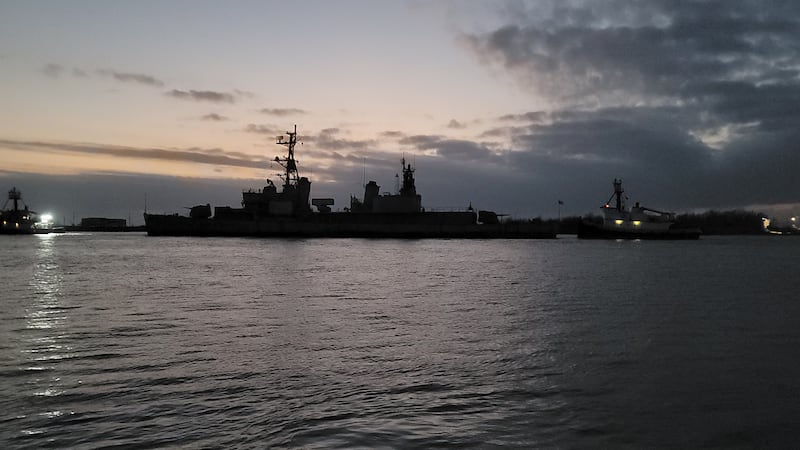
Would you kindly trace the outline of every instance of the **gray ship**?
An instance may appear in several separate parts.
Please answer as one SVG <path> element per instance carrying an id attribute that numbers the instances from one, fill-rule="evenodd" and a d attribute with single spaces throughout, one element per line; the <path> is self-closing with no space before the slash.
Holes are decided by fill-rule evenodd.
<path id="1" fill-rule="evenodd" d="M 622 180 L 614 179 L 614 192 L 607 202 L 601 207 L 603 214 L 599 222 L 581 220 L 578 224 L 578 238 L 589 239 L 661 239 L 665 240 L 692 239 L 698 239 L 703 232 L 698 228 L 690 227 L 683 227 L 676 225 L 676 213 L 661 211 L 641 206 L 638 202 L 631 208 L 626 207 L 623 194 Z"/>
<path id="2" fill-rule="evenodd" d="M 188 216 L 144 213 L 148 236 L 230 236 L 338 238 L 357 237 L 382 238 L 476 238 L 480 239 L 503 238 L 556 238 L 556 229 L 550 225 L 532 221 L 499 220 L 496 213 L 489 211 L 476 211 L 469 207 L 463 211 L 449 212 L 433 212 L 423 210 L 421 196 L 416 190 L 413 167 L 402 160 L 402 184 L 397 194 L 380 194 L 380 188 L 374 180 L 366 184 L 363 199 L 351 197 L 350 206 L 341 212 L 332 212 L 333 198 L 317 198 L 309 200 L 311 183 L 308 178 L 300 176 L 294 154 L 297 141 L 297 127 L 292 131 L 287 131 L 285 136 L 278 136 L 277 144 L 287 148 L 287 156 L 274 158 L 284 170 L 281 176 L 283 183 L 280 193 L 273 182 L 269 180 L 263 189 L 243 192 L 242 208 L 216 207 L 212 209 L 210 204 L 193 206 Z"/>

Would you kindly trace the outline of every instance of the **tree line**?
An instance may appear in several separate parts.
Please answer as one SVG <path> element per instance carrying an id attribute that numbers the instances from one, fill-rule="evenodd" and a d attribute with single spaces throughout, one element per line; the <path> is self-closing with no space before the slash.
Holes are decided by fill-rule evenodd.
<path id="1" fill-rule="evenodd" d="M 675 225 L 682 227 L 698 227 L 707 235 L 746 235 L 763 233 L 762 218 L 767 216 L 759 212 L 736 209 L 734 210 L 720 211 L 712 210 L 700 213 L 686 213 L 677 215 Z M 598 222 L 602 220 L 600 216 L 594 215 L 586 216 L 570 216 L 560 219 L 532 219 L 536 221 L 553 224 L 558 227 L 558 234 L 577 234 L 578 223 L 582 220 L 586 220 Z"/>

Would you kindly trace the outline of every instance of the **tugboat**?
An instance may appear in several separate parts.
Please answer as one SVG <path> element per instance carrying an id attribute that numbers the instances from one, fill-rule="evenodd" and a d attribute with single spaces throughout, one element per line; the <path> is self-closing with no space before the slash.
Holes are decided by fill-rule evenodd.
<path id="1" fill-rule="evenodd" d="M 800 236 L 800 225 L 799 227 L 796 215 L 789 218 L 788 223 L 778 222 L 775 220 L 766 218 L 762 218 L 762 224 L 764 232 L 771 235 L 790 236 Z"/>
<path id="2" fill-rule="evenodd" d="M 601 222 L 581 220 L 578 225 L 578 237 L 589 239 L 698 239 L 702 231 L 697 228 L 685 228 L 675 226 L 675 213 L 661 211 L 644 207 L 637 202 L 634 207 L 627 209 L 622 195 L 624 191 L 621 179 L 613 179 L 614 192 L 607 202 L 601 207 L 603 212 Z"/>
<path id="3" fill-rule="evenodd" d="M 235 236 L 331 238 L 361 237 L 378 238 L 519 238 L 524 239 L 557 237 L 555 227 L 540 222 L 499 220 L 498 215 L 490 211 L 475 211 L 471 206 L 463 211 L 438 212 L 426 211 L 422 206 L 422 196 L 417 193 L 414 176 L 414 167 L 402 160 L 402 185 L 396 194 L 380 194 L 380 188 L 374 180 L 366 184 L 363 199 L 351 198 L 350 206 L 343 211 L 332 212 L 333 198 L 321 198 L 309 199 L 311 183 L 308 178 L 300 176 L 294 154 L 297 137 L 297 127 L 292 131 L 287 131 L 285 136 L 278 136 L 276 143 L 287 148 L 288 156 L 273 159 L 285 170 L 280 175 L 283 182 L 281 191 L 270 179 L 262 189 L 244 191 L 241 208 L 217 207 L 212 208 L 210 204 L 201 204 L 190 208 L 189 216 L 173 214 L 144 214 L 148 236 Z"/>
<path id="4" fill-rule="evenodd" d="M 19 209 L 19 204 L 23 198 L 21 192 L 14 187 L 8 193 L 8 198 L 0 214 L 0 234 L 33 234 L 35 220 L 33 216 L 35 213 L 29 210 L 27 206 L 23 203 L 24 209 Z M 13 208 L 7 209 L 9 202 L 13 202 Z"/>

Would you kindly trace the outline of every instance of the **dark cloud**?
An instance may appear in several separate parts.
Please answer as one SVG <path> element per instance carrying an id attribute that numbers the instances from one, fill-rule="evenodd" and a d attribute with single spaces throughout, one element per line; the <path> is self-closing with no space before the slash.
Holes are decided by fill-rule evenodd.
<path id="1" fill-rule="evenodd" d="M 602 1 L 589 3 L 535 2 L 509 24 L 487 34 L 466 36 L 466 41 L 484 60 L 498 63 L 547 96 L 586 96 L 603 99 L 637 96 L 671 95 L 692 79 L 736 79 L 753 83 L 772 77 L 776 68 L 781 69 L 783 79 L 792 76 L 784 71 L 798 70 L 791 61 L 796 60 L 798 7 L 789 2 L 771 2 L 769 8 L 755 1 L 735 1 L 685 2 L 680 3 L 657 1 L 639 2 Z"/>
<path id="2" fill-rule="evenodd" d="M 62 65 L 53 63 L 47 63 L 42 69 L 42 73 L 50 77 L 54 78 L 58 78 L 63 72 L 64 74 L 65 69 Z"/>
<path id="3" fill-rule="evenodd" d="M 208 91 L 188 90 L 188 91 L 173 89 L 173 90 L 166 92 L 165 95 L 182 100 L 203 101 L 218 103 L 234 103 L 236 99 L 235 95 L 230 93 L 213 91 Z"/>
<path id="4" fill-rule="evenodd" d="M 463 129 L 467 127 L 467 125 L 454 119 L 451 119 L 449 123 L 447 125 L 448 128 L 455 129 Z"/>
<path id="5" fill-rule="evenodd" d="M 139 73 L 131 73 L 121 72 L 109 69 L 99 69 L 94 71 L 94 74 L 101 77 L 107 77 L 123 83 L 130 83 L 139 84 L 156 87 L 163 87 L 165 83 L 153 76 Z M 57 78 L 68 71 L 68 68 L 60 64 L 50 63 L 43 67 L 42 72 L 50 77 Z M 78 67 L 72 67 L 69 72 L 73 76 L 79 78 L 87 78 L 90 76 L 88 71 Z"/>
<path id="6" fill-rule="evenodd" d="M 340 135 L 344 133 L 338 128 L 325 128 L 316 133 L 304 133 L 298 135 L 298 140 L 304 144 L 313 144 L 314 148 L 318 150 L 331 151 L 348 151 L 352 152 L 369 150 L 373 150 L 377 148 L 377 141 L 368 139 L 366 140 L 359 140 L 349 139 Z M 285 129 L 274 125 L 248 124 L 245 128 L 246 132 L 271 136 L 277 136 L 285 134 Z"/>
<path id="7" fill-rule="evenodd" d="M 450 161 L 460 163 L 480 161 L 489 162 L 499 162 L 500 157 L 486 145 L 481 143 L 466 140 L 450 139 L 437 135 L 417 135 L 404 138 L 397 141 L 402 145 L 409 145 L 421 151 L 434 150 L 435 154 Z"/>
<path id="8" fill-rule="evenodd" d="M 437 144 L 436 149 L 437 154 L 444 158 L 455 160 L 460 162 L 471 161 L 487 161 L 495 159 L 496 155 L 489 149 L 485 146 L 471 141 L 450 139 L 441 141 Z"/>
<path id="9" fill-rule="evenodd" d="M 103 155 L 124 158 L 132 158 L 189 162 L 214 165 L 254 168 L 263 168 L 268 161 L 261 158 L 252 156 L 237 152 L 230 152 L 219 149 L 206 149 L 196 148 L 176 149 L 144 148 L 112 145 L 37 141 L 28 141 L 0 139 L 0 146 L 12 149 L 48 153 L 68 152 L 78 154 Z"/>
<path id="10" fill-rule="evenodd" d="M 619 109 L 572 112 L 549 124 L 538 124 L 516 129 L 511 133 L 513 151 L 504 155 L 510 173 L 527 174 L 530 185 L 539 186 L 543 192 L 553 192 L 570 199 L 570 205 L 584 211 L 591 206 L 587 199 L 603 200 L 595 190 L 608 190 L 611 178 L 622 177 L 631 198 L 651 206 L 677 210 L 739 207 L 752 204 L 795 203 L 799 200 L 794 175 L 800 168 L 800 150 L 796 143 L 800 132 L 786 130 L 780 133 L 757 131 L 726 145 L 723 150 L 712 148 L 689 133 L 686 119 L 680 117 L 681 109 L 668 108 L 644 111 L 633 108 L 629 110 Z"/>
<path id="11" fill-rule="evenodd" d="M 406 136 L 407 135 L 403 132 L 399 131 L 384 131 L 379 134 L 380 138 L 395 139 L 400 139 Z"/>
<path id="12" fill-rule="evenodd" d="M 237 89 L 234 89 L 234 94 L 239 97 L 246 98 L 256 98 L 256 94 L 250 91 L 241 90 Z"/>
<path id="13" fill-rule="evenodd" d="M 301 109 L 295 108 L 264 108 L 258 111 L 263 114 L 276 116 L 281 117 L 297 115 L 302 115 L 307 114 L 307 111 Z"/>
<path id="14" fill-rule="evenodd" d="M 128 73 L 105 69 L 97 70 L 98 75 L 109 77 L 119 82 L 140 84 L 148 86 L 159 87 L 163 87 L 164 83 L 160 80 L 150 75 L 134 73 Z"/>
<path id="15" fill-rule="evenodd" d="M 694 2 L 647 1 L 633 2 L 619 0 L 562 2 L 547 0 L 507 5 L 505 23 L 486 33 L 464 33 L 463 40 L 481 62 L 504 69 L 520 86 L 546 98 L 553 108 L 546 111 L 504 115 L 498 120 L 522 125 L 485 130 L 480 137 L 509 141 L 511 151 L 504 154 L 511 173 L 523 170 L 530 176 L 530 184 L 562 192 L 589 194 L 589 185 L 604 187 L 613 177 L 624 177 L 630 188 L 674 208 L 709 208 L 752 204 L 791 203 L 800 200 L 794 177 L 800 167 L 797 125 L 800 121 L 800 26 L 800 4 L 793 2 L 720 1 Z"/>
<path id="16" fill-rule="evenodd" d="M 498 117 L 500 121 L 523 122 L 541 122 L 545 120 L 548 114 L 544 111 L 534 111 L 520 114 L 509 114 Z"/>
<path id="17" fill-rule="evenodd" d="M 684 180 L 692 174 L 699 176 L 712 168 L 713 158 L 712 149 L 700 142 L 670 120 L 671 111 L 654 111 L 652 115 L 661 114 L 663 120 L 655 121 L 646 115 L 626 114 L 621 111 L 596 111 L 577 114 L 571 118 L 544 125 L 533 125 L 525 129 L 518 129 L 512 136 L 513 147 L 524 150 L 512 154 L 515 168 L 524 168 L 543 177 L 553 174 L 549 169 L 542 170 L 541 162 L 557 162 L 566 170 L 572 170 L 572 177 L 580 178 L 580 172 L 585 166 L 602 167 L 610 173 L 624 173 L 647 174 L 651 184 L 663 182 L 666 186 L 671 180 L 678 181 L 677 176 Z"/>
<path id="18" fill-rule="evenodd" d="M 249 133 L 260 134 L 270 136 L 275 136 L 282 135 L 284 132 L 279 126 L 273 125 L 255 124 L 251 123 L 246 126 L 244 130 Z"/>
<path id="19" fill-rule="evenodd" d="M 480 135 L 480 137 L 485 138 L 496 138 L 503 137 L 509 135 L 509 128 L 505 127 L 499 128 L 493 128 L 483 131 Z"/>
<path id="20" fill-rule="evenodd" d="M 226 121 L 231 120 L 227 117 L 216 113 L 211 113 L 205 115 L 201 117 L 201 120 L 208 121 L 214 121 L 218 122 L 222 121 Z"/>
<path id="21" fill-rule="evenodd" d="M 738 81 L 709 81 L 688 83 L 683 92 L 686 96 L 690 97 L 703 104 L 713 113 L 713 124 L 717 125 L 730 123 L 737 124 L 758 123 L 760 127 L 767 129 L 794 128 L 800 119 L 800 80 L 794 83 L 774 84 L 760 84 Z"/>
<path id="22" fill-rule="evenodd" d="M 300 137 L 301 141 L 313 144 L 318 149 L 339 151 L 341 150 L 354 152 L 357 151 L 374 150 L 378 145 L 377 141 L 373 140 L 354 140 L 339 136 L 343 132 L 338 128 L 327 128 L 321 130 L 316 134 L 305 134 Z"/>
<path id="23" fill-rule="evenodd" d="M 403 138 L 398 141 L 399 144 L 413 146 L 421 150 L 435 149 L 438 144 L 446 138 L 440 135 L 414 135 L 412 136 L 408 136 Z"/>

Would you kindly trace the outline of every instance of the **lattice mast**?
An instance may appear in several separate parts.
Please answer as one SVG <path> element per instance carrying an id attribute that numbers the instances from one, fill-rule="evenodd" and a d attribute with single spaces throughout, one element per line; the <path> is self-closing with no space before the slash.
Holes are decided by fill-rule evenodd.
<path id="1" fill-rule="evenodd" d="M 288 153 L 285 158 L 275 157 L 274 161 L 284 168 L 284 173 L 279 176 L 284 180 L 284 191 L 285 189 L 297 186 L 299 179 L 299 175 L 297 167 L 297 163 L 294 157 L 294 150 L 297 140 L 297 125 L 294 126 L 294 131 L 287 131 L 285 136 L 277 136 L 277 144 L 282 145 L 287 147 Z M 288 140 L 284 139 L 288 136 Z"/>
<path id="2" fill-rule="evenodd" d="M 21 193 L 15 186 L 12 190 L 8 191 L 8 198 L 3 207 L 4 210 L 7 206 L 9 201 L 13 202 L 13 211 L 19 211 L 19 204 L 22 198 Z M 26 211 L 28 206 L 25 206 Z"/>

